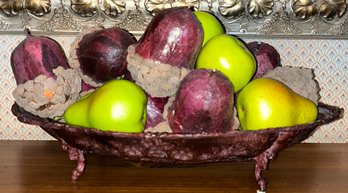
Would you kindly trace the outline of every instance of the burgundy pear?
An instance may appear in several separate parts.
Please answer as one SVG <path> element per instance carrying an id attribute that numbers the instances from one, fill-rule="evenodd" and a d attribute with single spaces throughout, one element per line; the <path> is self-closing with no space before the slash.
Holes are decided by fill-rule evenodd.
<path id="1" fill-rule="evenodd" d="M 148 26 L 144 34 L 139 41 L 134 52 L 143 57 L 162 62 L 162 63 L 169 64 L 173 66 L 182 67 L 190 69 L 193 69 L 197 55 L 201 47 L 203 35 L 203 30 L 200 23 L 190 9 L 182 7 L 166 9 L 163 11 L 159 12 Z"/>
<path id="2" fill-rule="evenodd" d="M 36 36 L 29 34 L 27 34 L 26 38 L 14 49 L 11 55 L 11 65 L 14 75 L 17 84 L 22 84 L 29 80 L 33 80 L 40 75 L 47 75 L 45 76 L 56 78 L 56 76 L 52 71 L 59 66 L 63 67 L 65 69 L 69 68 L 68 60 L 62 48 L 59 43 L 52 39 L 48 37 L 42 36 Z"/>
<path id="3" fill-rule="evenodd" d="M 227 77 L 220 72 L 206 69 L 198 69 L 190 72 L 183 80 L 179 88 L 175 98 L 168 112 L 168 122 L 174 133 L 202 133 L 223 132 L 227 132 L 233 127 L 234 95 L 233 87 Z"/>

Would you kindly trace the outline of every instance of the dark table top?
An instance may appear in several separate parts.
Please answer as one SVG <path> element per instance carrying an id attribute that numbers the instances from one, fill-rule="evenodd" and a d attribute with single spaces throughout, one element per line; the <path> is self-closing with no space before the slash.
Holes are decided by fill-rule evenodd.
<path id="1" fill-rule="evenodd" d="M 58 192 L 71 192 L 78 193 L 82 192 L 105 193 L 111 192 L 134 193 L 138 192 L 155 193 L 165 192 L 186 193 L 192 193 L 203 192 L 207 193 L 228 192 L 248 193 L 256 191 L 258 187 L 254 174 L 254 165 L 253 161 L 236 163 L 236 162 L 193 165 L 164 165 L 132 162 L 113 157 L 108 157 L 91 154 L 87 154 L 87 165 L 83 174 L 76 182 L 71 182 L 71 172 L 76 166 L 76 162 L 69 160 L 66 152 L 62 150 L 60 144 L 56 141 L 0 141 L 0 192 L 8 193 L 15 192 L 43 193 Z M 301 193 L 348 193 L 348 144 L 314 144 L 302 143 L 281 152 L 276 160 L 271 161 L 269 170 L 263 174 L 269 182 L 267 193 Z"/>

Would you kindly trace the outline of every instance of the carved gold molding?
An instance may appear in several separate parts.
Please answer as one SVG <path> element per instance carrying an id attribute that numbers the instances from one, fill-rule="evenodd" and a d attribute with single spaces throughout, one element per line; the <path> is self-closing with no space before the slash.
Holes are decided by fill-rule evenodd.
<path id="1" fill-rule="evenodd" d="M 32 31 L 49 32 L 77 32 L 82 30 L 86 27 L 95 26 L 120 26 L 134 33 L 142 33 L 153 16 L 160 10 L 171 7 L 182 6 L 190 7 L 196 10 L 204 10 L 213 12 L 222 22 L 229 33 L 240 34 L 285 35 L 313 35 L 336 36 L 346 36 L 348 32 L 347 0 L 0 0 L 0 32 L 4 33 L 8 32 L 21 31 L 25 27 L 31 28 Z"/>

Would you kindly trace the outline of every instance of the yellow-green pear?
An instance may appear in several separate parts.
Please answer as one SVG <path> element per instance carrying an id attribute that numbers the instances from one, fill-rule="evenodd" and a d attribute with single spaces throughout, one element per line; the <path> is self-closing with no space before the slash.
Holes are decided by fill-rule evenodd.
<path id="1" fill-rule="evenodd" d="M 296 93 L 283 83 L 277 80 L 270 78 L 257 78 L 248 83 L 239 93 L 236 100 L 236 107 L 238 112 L 238 116 L 242 130 L 259 130 L 269 128 L 291 126 L 313 122 L 316 120 L 318 113 L 318 109 L 315 103 L 308 99 Z"/>
<path id="2" fill-rule="evenodd" d="M 64 114 L 64 120 L 70 125 L 89 127 L 105 131 L 122 132 L 136 133 L 143 132 L 146 122 L 146 110 L 147 98 L 145 93 L 141 88 L 131 81 L 119 79 L 121 80 L 114 79 L 107 82 L 93 92 L 83 97 L 67 108 Z"/>

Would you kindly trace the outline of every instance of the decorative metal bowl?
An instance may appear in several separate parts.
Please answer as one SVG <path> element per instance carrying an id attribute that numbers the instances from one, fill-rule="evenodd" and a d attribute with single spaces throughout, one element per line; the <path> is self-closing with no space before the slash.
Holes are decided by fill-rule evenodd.
<path id="1" fill-rule="evenodd" d="M 178 164 L 190 164 L 229 161 L 234 161 L 238 162 L 242 161 L 251 160 L 255 160 L 255 177 L 261 191 L 265 191 L 267 187 L 267 182 L 262 175 L 263 171 L 267 169 L 270 161 L 276 157 L 280 151 L 293 145 L 301 142 L 313 134 L 319 126 L 332 122 L 341 118 L 343 114 L 343 109 L 321 103 L 319 105 L 319 115 L 317 120 L 312 123 L 289 127 L 277 128 L 270 128 L 265 130 L 255 131 L 232 131 L 225 133 L 193 134 L 146 133 L 142 133 L 132 134 L 128 133 L 106 132 L 90 128 L 76 127 L 71 126 L 48 119 L 38 117 L 24 110 L 15 103 L 12 107 L 12 112 L 21 122 L 39 126 L 52 136 L 61 142 L 63 149 L 67 150 L 70 160 L 77 160 L 77 166 L 74 170 L 72 176 L 72 180 L 77 180 L 84 170 L 85 164 L 85 156 L 89 153 L 119 157 L 123 159 L 147 162 Z"/>

